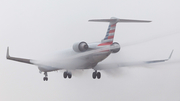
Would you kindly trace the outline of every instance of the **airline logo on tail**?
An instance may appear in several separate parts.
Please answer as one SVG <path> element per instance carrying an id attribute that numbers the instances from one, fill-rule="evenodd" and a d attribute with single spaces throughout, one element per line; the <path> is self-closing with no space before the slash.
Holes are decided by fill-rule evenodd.
<path id="1" fill-rule="evenodd" d="M 114 37 L 116 25 L 116 23 L 112 23 L 114 24 L 110 24 L 109 26 L 105 37 L 102 41 L 102 43 L 111 43 L 112 44 Z"/>

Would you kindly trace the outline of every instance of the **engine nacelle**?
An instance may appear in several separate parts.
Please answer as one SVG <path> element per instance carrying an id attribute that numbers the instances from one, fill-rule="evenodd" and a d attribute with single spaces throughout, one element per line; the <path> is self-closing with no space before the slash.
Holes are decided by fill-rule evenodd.
<path id="1" fill-rule="evenodd" d="M 111 48 L 111 52 L 113 53 L 116 53 L 120 51 L 120 47 L 119 43 L 115 42 L 111 45 L 112 50 Z"/>
<path id="2" fill-rule="evenodd" d="M 87 50 L 88 50 L 89 47 L 87 43 L 85 42 L 77 42 L 79 43 L 75 43 L 73 46 L 73 50 L 76 52 L 83 52 Z"/>

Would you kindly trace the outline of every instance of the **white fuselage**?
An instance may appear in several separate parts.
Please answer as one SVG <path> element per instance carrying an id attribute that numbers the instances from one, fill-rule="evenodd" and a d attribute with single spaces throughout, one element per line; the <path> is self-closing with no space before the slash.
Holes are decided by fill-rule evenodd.
<path id="1" fill-rule="evenodd" d="M 52 56 L 44 59 L 40 61 L 30 61 L 33 63 L 38 66 L 39 70 L 43 72 L 47 72 L 59 70 L 63 69 L 66 70 L 85 69 L 89 69 L 95 67 L 98 63 L 99 62 L 103 60 L 109 56 L 111 52 L 106 50 L 107 51 L 98 51 L 91 53 L 87 53 L 90 51 L 82 52 L 76 52 L 72 49 L 68 49 L 66 50 L 60 51 L 59 53 Z"/>

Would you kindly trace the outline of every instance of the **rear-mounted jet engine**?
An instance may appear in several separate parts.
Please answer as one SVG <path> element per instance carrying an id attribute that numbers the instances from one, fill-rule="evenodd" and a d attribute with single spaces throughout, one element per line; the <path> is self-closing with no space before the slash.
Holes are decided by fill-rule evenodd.
<path id="1" fill-rule="evenodd" d="M 79 43 L 75 43 L 73 46 L 73 50 L 76 52 L 86 52 L 84 51 L 88 50 L 89 47 L 87 43 L 85 42 L 77 42 Z"/>
<path id="2" fill-rule="evenodd" d="M 113 53 L 116 53 L 120 51 L 120 47 L 119 43 L 115 42 L 111 45 L 112 50 L 111 48 L 111 52 Z"/>

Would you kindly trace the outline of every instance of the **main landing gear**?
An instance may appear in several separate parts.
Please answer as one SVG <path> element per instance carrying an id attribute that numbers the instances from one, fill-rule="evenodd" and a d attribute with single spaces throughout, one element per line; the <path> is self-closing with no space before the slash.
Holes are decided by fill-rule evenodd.
<path id="1" fill-rule="evenodd" d="M 98 73 L 96 69 L 95 72 L 92 73 L 92 78 L 94 79 L 98 78 L 96 79 L 99 79 L 101 78 L 101 73 L 99 71 Z M 64 79 L 65 78 L 67 78 L 71 79 L 72 77 L 72 73 L 67 71 L 66 70 L 63 74 Z M 48 76 L 47 72 L 44 72 L 45 77 L 43 79 L 44 81 L 48 81 Z"/>
<path id="2" fill-rule="evenodd" d="M 92 78 L 94 79 L 98 78 L 99 80 L 101 77 L 101 73 L 99 71 L 98 73 L 96 69 L 95 72 L 92 73 Z"/>
<path id="3" fill-rule="evenodd" d="M 48 76 L 47 73 L 48 72 L 44 72 L 45 77 L 43 79 L 44 81 L 48 81 L 48 77 L 46 76 Z"/>
<path id="4" fill-rule="evenodd" d="M 69 80 L 72 76 L 72 73 L 67 71 L 65 71 L 63 75 L 64 78 L 67 78 L 68 76 Z"/>

